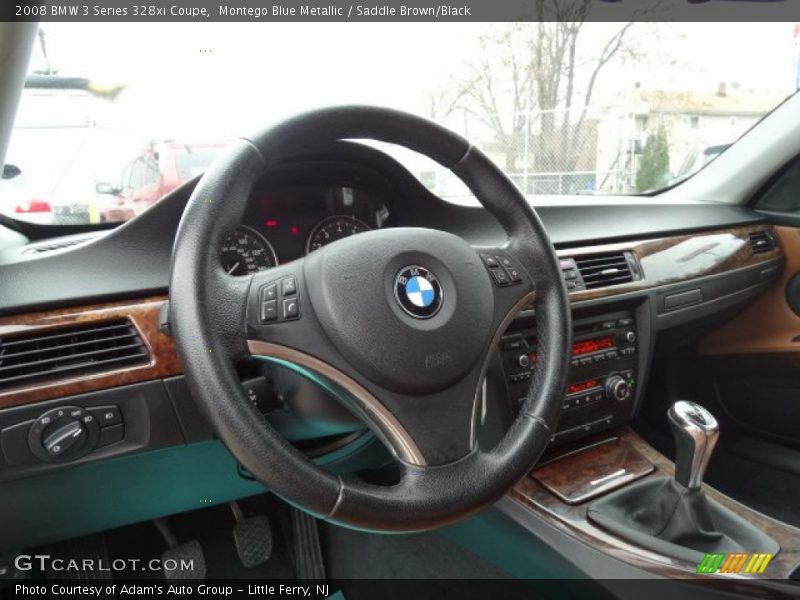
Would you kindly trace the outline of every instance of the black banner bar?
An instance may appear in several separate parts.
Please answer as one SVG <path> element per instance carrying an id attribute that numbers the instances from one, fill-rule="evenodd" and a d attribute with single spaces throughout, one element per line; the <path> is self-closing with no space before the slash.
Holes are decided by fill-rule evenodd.
<path id="1" fill-rule="evenodd" d="M 481 600 L 485 598 L 502 598 L 506 600 L 566 599 L 585 600 L 640 599 L 656 600 L 680 598 L 684 600 L 706 600 L 740 598 L 768 598 L 772 600 L 795 597 L 798 587 L 787 581 L 749 580 L 732 580 L 721 577 L 690 580 L 649 579 L 645 580 L 593 580 L 589 579 L 555 580 L 486 579 L 482 580 L 437 579 L 433 580 L 409 579 L 334 580 L 322 581 L 284 580 L 257 580 L 243 581 L 220 579 L 203 581 L 189 580 L 107 580 L 88 578 L 56 580 L 0 581 L 0 598 L 15 600 L 38 598 L 65 600 L 113 599 L 118 600 L 145 600 L 158 599 L 193 600 L 294 599 L 323 600 L 411 600 Z"/>
<path id="2" fill-rule="evenodd" d="M 0 5 L 0 21 L 103 22 L 408 22 L 469 22 L 568 21 L 690 21 L 699 22 L 800 21 L 800 0 L 462 0 L 405 0 L 398 2 L 391 0 L 364 2 L 344 0 L 190 0 L 180 1 L 120 0 L 1 0 Z"/>

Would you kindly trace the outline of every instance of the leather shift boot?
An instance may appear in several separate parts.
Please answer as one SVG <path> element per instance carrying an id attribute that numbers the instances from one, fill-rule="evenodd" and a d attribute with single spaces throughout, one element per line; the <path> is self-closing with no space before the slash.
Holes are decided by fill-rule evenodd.
<path id="1" fill-rule="evenodd" d="M 754 527 L 734 513 L 708 498 L 701 488 L 688 490 L 669 477 L 651 478 L 624 488 L 592 503 L 588 510 L 588 518 L 599 526 L 624 539 L 659 553 L 693 562 L 702 560 L 706 553 L 752 552 L 777 553 L 780 547 L 772 538 Z"/>

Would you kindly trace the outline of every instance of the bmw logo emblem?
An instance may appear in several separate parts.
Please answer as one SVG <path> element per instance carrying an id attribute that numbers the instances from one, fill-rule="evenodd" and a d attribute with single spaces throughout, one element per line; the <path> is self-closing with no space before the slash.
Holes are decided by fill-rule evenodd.
<path id="1" fill-rule="evenodd" d="M 416 318 L 431 318 L 441 309 L 443 296 L 441 287 L 437 278 L 430 270 L 420 266 L 407 266 L 396 275 L 394 287 L 396 299 L 405 312 Z"/>

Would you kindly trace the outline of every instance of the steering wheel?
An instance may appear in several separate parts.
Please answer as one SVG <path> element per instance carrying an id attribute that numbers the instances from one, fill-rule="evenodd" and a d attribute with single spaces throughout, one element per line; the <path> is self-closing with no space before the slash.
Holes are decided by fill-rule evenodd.
<path id="1" fill-rule="evenodd" d="M 227 448 L 255 477 L 274 492 L 317 517 L 353 527 L 377 531 L 417 531 L 437 527 L 467 516 L 500 498 L 534 466 L 553 433 L 561 407 L 571 344 L 571 317 L 557 256 L 538 216 L 510 180 L 484 154 L 455 133 L 421 118 L 389 109 L 353 106 L 311 111 L 232 144 L 203 175 L 186 206 L 174 245 L 170 286 L 170 322 L 189 388 Z M 398 144 L 430 157 L 454 172 L 505 230 L 508 240 L 500 247 L 474 247 L 456 235 L 426 228 L 394 228 L 368 232 L 337 241 L 304 257 L 246 277 L 229 277 L 222 268 L 217 251 L 226 235 L 240 223 L 253 186 L 271 167 L 313 145 L 344 139 L 369 139 Z M 300 365 L 337 384 L 348 393 L 350 407 L 395 454 L 401 468 L 398 482 L 392 485 L 369 484 L 354 476 L 341 477 L 322 470 L 286 441 L 250 403 L 237 377 L 236 364 L 245 355 L 260 355 Z M 526 397 L 521 401 L 518 416 L 499 443 L 489 451 L 480 449 L 476 441 L 483 381 L 491 352 L 510 322 L 521 310 L 534 307 L 539 346 Z"/>

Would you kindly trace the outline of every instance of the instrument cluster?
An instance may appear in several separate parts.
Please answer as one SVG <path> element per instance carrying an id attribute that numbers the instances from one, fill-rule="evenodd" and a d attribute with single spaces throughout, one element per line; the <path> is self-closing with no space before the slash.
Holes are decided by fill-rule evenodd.
<path id="1" fill-rule="evenodd" d="M 352 183 L 300 182 L 262 185 L 253 192 L 242 224 L 227 236 L 220 250 L 220 258 L 223 269 L 230 275 L 237 276 L 252 274 L 306 255 L 340 239 L 387 226 L 390 218 L 389 208 L 382 194 L 369 187 Z"/>

